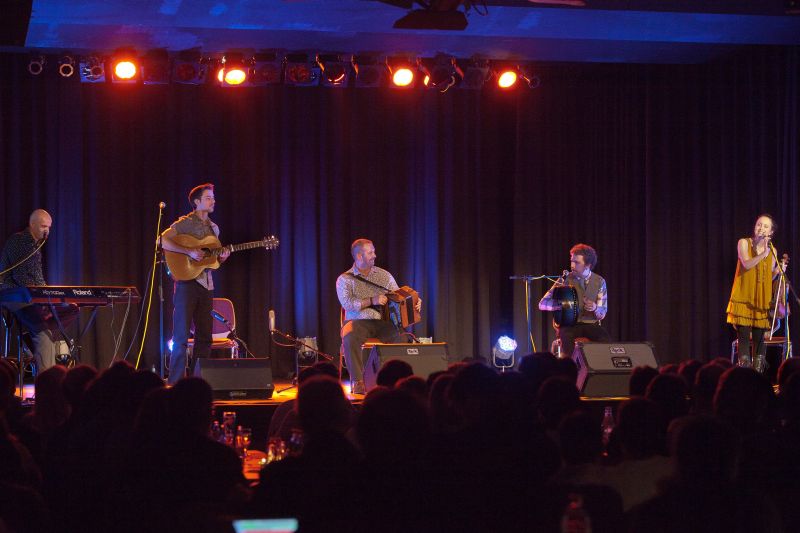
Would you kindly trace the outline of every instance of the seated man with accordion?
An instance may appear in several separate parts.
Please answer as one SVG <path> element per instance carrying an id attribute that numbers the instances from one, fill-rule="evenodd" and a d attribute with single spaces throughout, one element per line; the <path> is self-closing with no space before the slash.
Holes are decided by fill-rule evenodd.
<path id="1" fill-rule="evenodd" d="M 337 295 L 344 312 L 344 320 L 341 332 L 345 360 L 352 380 L 354 393 L 364 393 L 363 370 L 365 362 L 362 357 L 361 346 L 368 338 L 376 338 L 385 343 L 393 343 L 404 342 L 404 332 L 401 328 L 410 322 L 407 318 L 396 324 L 385 315 L 386 306 L 393 294 L 401 290 L 392 275 L 387 271 L 375 266 L 376 253 L 373 243 L 367 239 L 358 239 L 351 244 L 351 254 L 354 260 L 353 267 L 338 277 L 336 283 Z M 422 303 L 415 291 L 405 288 L 414 295 L 412 314 L 416 314 L 410 321 L 418 321 Z"/>
<path id="2" fill-rule="evenodd" d="M 570 272 L 565 271 L 563 276 L 559 278 L 541 300 L 538 308 L 543 311 L 554 311 L 558 337 L 561 343 L 562 357 L 572 357 L 575 339 L 583 337 L 595 342 L 610 342 L 610 337 L 600 324 L 607 312 L 607 289 L 605 279 L 592 271 L 597 262 L 597 253 L 592 247 L 585 244 L 577 244 L 570 249 Z"/>

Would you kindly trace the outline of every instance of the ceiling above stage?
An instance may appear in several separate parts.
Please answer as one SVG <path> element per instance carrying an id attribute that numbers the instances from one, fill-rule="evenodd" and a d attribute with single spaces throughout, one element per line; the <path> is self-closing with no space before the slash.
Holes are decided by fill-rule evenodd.
<path id="1" fill-rule="evenodd" d="M 548 61 L 638 62 L 643 63 L 700 63 L 743 45 L 800 45 L 800 14 L 786 14 L 794 8 L 795 0 L 585 0 L 585 7 L 551 7 L 525 0 L 486 0 L 487 15 L 483 15 L 483 1 L 467 13 L 468 27 L 462 31 L 392 29 L 393 23 L 409 11 L 397 5 L 409 0 L 135 0 L 34 0 L 26 43 L 26 48 L 84 51 L 108 51 L 127 45 L 140 50 L 163 48 L 174 51 L 198 48 L 210 53 L 239 48 L 303 50 L 348 53 L 364 51 L 405 52 L 428 57 L 440 52 L 464 58 L 477 54 L 499 59 L 509 58 Z"/>

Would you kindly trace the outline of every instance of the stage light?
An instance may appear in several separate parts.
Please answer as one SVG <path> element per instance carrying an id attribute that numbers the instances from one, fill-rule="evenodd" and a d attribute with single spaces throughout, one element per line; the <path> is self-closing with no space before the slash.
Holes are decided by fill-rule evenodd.
<path id="1" fill-rule="evenodd" d="M 317 54 L 317 62 L 319 65 L 322 73 L 320 82 L 322 86 L 333 87 L 346 87 L 349 81 L 350 69 L 350 65 L 346 62 L 344 62 L 339 54 Z"/>
<path id="2" fill-rule="evenodd" d="M 28 64 L 27 69 L 30 74 L 34 76 L 38 76 L 44 71 L 44 67 L 46 63 L 46 59 L 43 55 L 39 54 L 35 54 L 31 56 Z"/>
<path id="3" fill-rule="evenodd" d="M 145 85 L 161 85 L 169 83 L 170 65 L 169 57 L 166 50 L 162 49 L 148 51 L 143 58 L 141 66 L 142 80 Z"/>
<path id="4" fill-rule="evenodd" d="M 247 81 L 249 66 L 241 53 L 235 52 L 228 52 L 223 57 L 217 72 L 217 79 L 222 87 L 232 87 L 241 86 Z"/>
<path id="5" fill-rule="evenodd" d="M 517 345 L 516 341 L 505 335 L 498 339 L 492 351 L 492 360 L 494 366 L 503 370 L 514 366 L 515 362 L 515 358 L 514 356 Z"/>
<path id="6" fill-rule="evenodd" d="M 465 89 L 481 89 L 484 85 L 491 75 L 489 60 L 478 56 L 473 56 L 471 59 L 460 61 L 463 74 L 463 78 L 459 87 Z"/>
<path id="7" fill-rule="evenodd" d="M 111 68 L 111 79 L 112 83 L 131 84 L 138 82 L 140 73 L 139 59 L 134 50 L 126 48 L 118 49 L 112 54 L 110 62 Z"/>
<path id="8" fill-rule="evenodd" d="M 290 53 L 285 56 L 284 81 L 285 85 L 300 86 L 314 86 L 319 84 L 320 68 L 316 61 L 310 61 L 307 53 Z"/>
<path id="9" fill-rule="evenodd" d="M 271 85 L 280 84 L 283 68 L 282 59 L 282 55 L 274 51 L 266 51 L 254 54 L 252 71 L 250 79 L 250 84 L 256 86 Z"/>
<path id="10" fill-rule="evenodd" d="M 413 60 L 407 57 L 401 56 L 395 56 L 393 57 L 388 57 L 386 63 L 390 73 L 392 83 L 391 87 L 402 88 L 411 88 L 415 86 L 417 69 Z"/>
<path id="11" fill-rule="evenodd" d="M 420 58 L 418 61 L 420 68 L 424 74 L 423 85 L 428 88 L 437 90 L 443 93 L 456 85 L 463 79 L 464 75 L 457 63 L 455 57 L 440 54 L 433 58 Z"/>
<path id="12" fill-rule="evenodd" d="M 387 76 L 387 68 L 384 62 L 380 60 L 376 55 L 367 53 L 354 54 L 351 61 L 355 74 L 355 86 L 360 88 L 379 87 L 386 83 Z"/>
<path id="13" fill-rule="evenodd" d="M 75 61 L 73 57 L 69 55 L 63 55 L 58 61 L 58 71 L 61 76 L 65 78 L 68 78 L 74 75 L 75 69 Z"/>
<path id="14" fill-rule="evenodd" d="M 208 62 L 203 60 L 199 50 L 186 50 L 179 53 L 172 66 L 172 77 L 173 81 L 181 84 L 198 85 L 205 84 L 209 68 Z"/>
<path id="15" fill-rule="evenodd" d="M 508 89 L 512 88 L 516 85 L 518 78 L 517 73 L 513 70 L 504 70 L 498 73 L 497 80 L 497 84 L 499 88 L 504 89 Z"/>
<path id="16" fill-rule="evenodd" d="M 98 56 L 89 56 L 81 59 L 79 63 L 79 69 L 80 81 L 83 83 L 104 83 L 106 80 L 105 67 L 104 60 Z"/>

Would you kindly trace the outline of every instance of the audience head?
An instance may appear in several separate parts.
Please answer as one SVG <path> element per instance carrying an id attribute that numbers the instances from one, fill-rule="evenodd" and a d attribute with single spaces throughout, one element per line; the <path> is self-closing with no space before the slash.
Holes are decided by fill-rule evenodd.
<path id="1" fill-rule="evenodd" d="M 432 427 L 435 431 L 445 431 L 452 428 L 455 423 L 455 415 L 449 397 L 449 390 L 455 375 L 448 372 L 439 375 L 431 385 L 428 400 L 431 415 Z"/>
<path id="2" fill-rule="evenodd" d="M 558 370 L 558 374 L 564 377 L 573 383 L 577 383 L 578 373 L 578 369 L 577 365 L 574 360 L 568 357 L 558 358 L 557 361 Z"/>
<path id="3" fill-rule="evenodd" d="M 796 427 L 800 422 L 800 373 L 791 374 L 781 389 L 781 396 L 785 409 L 785 415 L 788 422 Z"/>
<path id="4" fill-rule="evenodd" d="M 695 377 L 692 398 L 694 405 L 694 409 L 697 414 L 702 413 L 711 414 L 713 411 L 713 400 L 720 378 L 727 368 L 712 362 L 710 362 L 700 368 Z"/>
<path id="5" fill-rule="evenodd" d="M 655 377 L 648 386 L 646 392 L 645 397 L 653 401 L 658 405 L 666 423 L 673 419 L 684 415 L 688 413 L 687 391 L 687 386 L 683 378 L 673 373 L 662 373 Z"/>
<path id="6" fill-rule="evenodd" d="M 790 357 L 783 361 L 778 369 L 777 378 L 777 382 L 779 386 L 779 389 L 783 387 L 791 375 L 800 372 L 800 357 Z"/>
<path id="7" fill-rule="evenodd" d="M 413 370 L 410 364 L 405 361 L 394 359 L 390 359 L 383 364 L 376 376 L 376 384 L 390 388 L 391 388 L 401 379 L 413 375 Z"/>
<path id="8" fill-rule="evenodd" d="M 483 364 L 478 362 L 469 364 L 456 373 L 449 387 L 449 398 L 455 413 L 463 426 L 470 426 L 481 425 L 498 422 L 496 415 L 499 398 L 499 378 L 496 372 Z"/>
<path id="9" fill-rule="evenodd" d="M 407 391 L 420 401 L 427 404 L 428 392 L 428 388 L 426 380 L 418 376 L 413 375 L 401 379 L 396 383 L 394 388 Z"/>
<path id="10" fill-rule="evenodd" d="M 651 400 L 640 397 L 635 397 L 622 403 L 619 408 L 617 425 L 614 430 L 615 437 L 620 446 L 625 457 L 631 459 L 646 459 L 664 450 L 665 434 L 664 427 L 659 420 L 659 407 Z"/>
<path id="11" fill-rule="evenodd" d="M 187 377 L 181 379 L 169 390 L 168 407 L 171 428 L 183 434 L 188 433 L 199 435 L 208 435 L 212 416 L 213 398 L 211 386 L 204 380 L 198 377 Z"/>
<path id="12" fill-rule="evenodd" d="M 36 376 L 35 383 L 36 398 L 33 411 L 38 429 L 46 433 L 50 432 L 68 419 L 69 415 L 69 405 L 64 397 L 61 385 L 67 373 L 63 366 L 55 365 L 41 372 Z"/>
<path id="13" fill-rule="evenodd" d="M 560 423 L 562 418 L 580 407 L 580 399 L 578 391 L 575 384 L 562 376 L 555 376 L 546 380 L 540 388 L 537 398 L 537 406 L 541 421 L 546 429 L 555 430 Z"/>
<path id="14" fill-rule="evenodd" d="M 719 419 L 705 415 L 677 418 L 670 427 L 671 456 L 676 460 L 676 475 L 681 482 L 695 484 L 712 484 L 716 482 L 729 482 L 734 480 L 737 474 L 738 461 L 741 451 L 741 437 L 735 429 Z"/>
<path id="15" fill-rule="evenodd" d="M 629 384 L 629 396 L 644 396 L 646 392 L 647 387 L 650 383 L 659 373 L 657 369 L 647 366 L 637 366 L 631 373 Z"/>
<path id="16" fill-rule="evenodd" d="M 342 434 L 348 430 L 351 424 L 352 410 L 339 381 L 327 375 L 317 375 L 308 379 L 301 384 L 298 390 L 297 403 L 297 413 L 300 424 L 304 432 L 311 438 L 316 434 L 327 432 L 334 432 Z"/>
<path id="17" fill-rule="evenodd" d="M 715 358 L 711 361 L 710 362 L 721 366 L 726 369 L 732 367 L 733 365 L 732 361 L 729 358 L 720 356 Z"/>
<path id="18" fill-rule="evenodd" d="M 327 361 L 322 361 L 316 363 L 309 367 L 303 368 L 298 375 L 298 384 L 300 384 L 312 377 L 320 375 L 323 375 L 337 379 L 339 375 L 336 366 Z"/>
<path id="19" fill-rule="evenodd" d="M 678 370 L 678 374 L 685 379 L 688 390 L 691 390 L 694 383 L 696 374 L 703 365 L 698 359 L 688 359 L 680 363 Z"/>
<path id="20" fill-rule="evenodd" d="M 750 368 L 740 367 L 733 367 L 722 373 L 714 399 L 714 411 L 716 415 L 733 426 L 745 435 L 758 430 L 764 418 L 773 397 L 772 389 L 766 377 Z"/>
<path id="21" fill-rule="evenodd" d="M 559 441 L 563 462 L 568 465 L 581 465 L 595 462 L 600 456 L 603 450 L 602 430 L 601 426 L 591 414 L 581 410 L 576 410 L 564 417 L 558 428 Z"/>
<path id="22" fill-rule="evenodd" d="M 559 374 L 560 370 L 560 365 L 557 358 L 551 352 L 537 352 L 522 357 L 519 364 L 518 371 L 529 380 L 531 389 L 531 393 L 535 399 L 541 385 L 549 378 Z"/>
<path id="23" fill-rule="evenodd" d="M 667 363 L 669 364 L 662 365 L 659 369 L 659 373 L 662 374 L 678 374 L 678 370 L 679 368 L 677 364 L 673 363 Z"/>
<path id="24" fill-rule="evenodd" d="M 401 463 L 424 455 L 423 451 L 429 442 L 430 434 L 428 413 L 424 405 L 405 390 L 395 389 L 380 389 L 369 395 L 365 399 L 358 417 L 356 427 L 357 440 L 362 451 L 368 461 L 384 465 Z"/>
<path id="25" fill-rule="evenodd" d="M 67 374 L 62 383 L 62 387 L 64 396 L 74 410 L 77 407 L 86 390 L 92 381 L 97 377 L 98 373 L 96 369 L 86 364 L 80 364 L 68 370 Z"/>

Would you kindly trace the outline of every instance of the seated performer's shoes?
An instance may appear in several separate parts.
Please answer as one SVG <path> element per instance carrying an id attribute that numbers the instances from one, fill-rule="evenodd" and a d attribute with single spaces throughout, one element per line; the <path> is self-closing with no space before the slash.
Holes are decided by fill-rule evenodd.
<path id="1" fill-rule="evenodd" d="M 359 380 L 354 382 L 353 383 L 351 391 L 351 394 L 355 394 L 364 395 L 366 392 L 365 385 L 363 381 Z"/>

